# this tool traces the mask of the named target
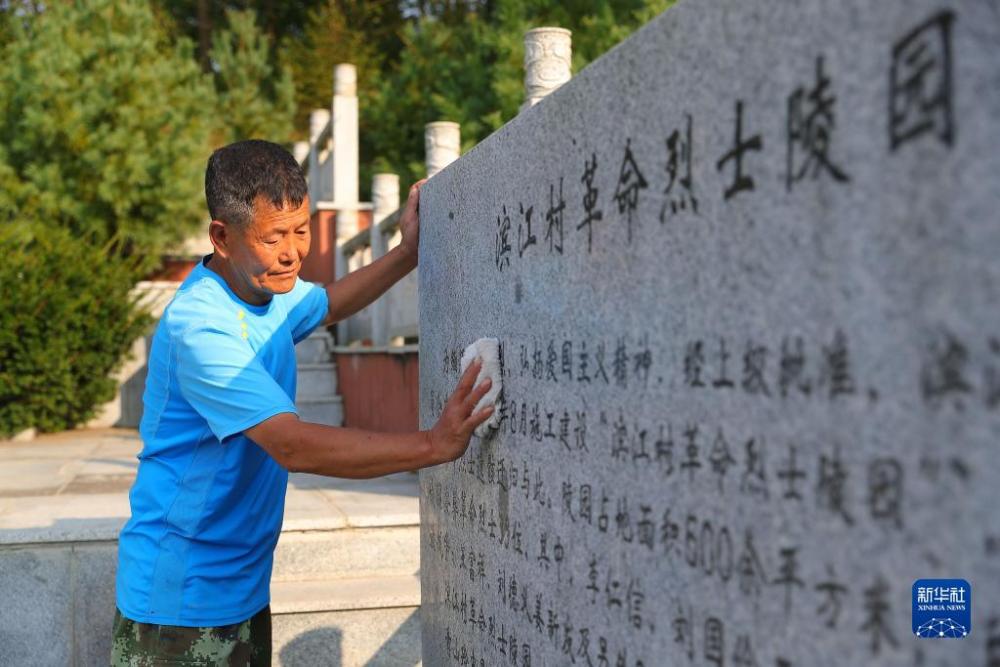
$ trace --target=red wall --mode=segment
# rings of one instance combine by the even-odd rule
[[[299,276],[304,280],[326,284],[334,281],[336,225],[336,211],[321,210],[316,212],[312,215],[310,223],[311,241],[310,253],[303,261]]]
[[[193,269],[200,261],[202,257],[194,258],[181,258],[166,256],[162,258],[161,266],[144,279],[154,281],[171,281],[180,283],[190,274]]]
[[[388,353],[378,352],[360,353],[338,352],[334,354],[338,377],[338,391],[344,402],[344,426],[386,432],[416,431],[419,427],[419,368],[417,351],[402,353]]]
[[[336,211],[328,210],[319,210],[313,214],[310,222],[311,238],[311,246],[310,253],[303,262],[300,277],[305,280],[327,284],[335,281],[336,218]],[[372,211],[358,211],[359,231],[370,227],[372,216]]]

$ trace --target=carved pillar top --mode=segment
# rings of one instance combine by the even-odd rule
[[[460,124],[453,122],[443,121],[429,123],[425,125],[425,160],[428,177],[432,176],[452,162],[460,156]]]
[[[309,150],[309,141],[296,141],[293,146],[293,155],[296,161],[301,165],[308,158]]]
[[[336,65],[334,75],[334,95],[355,97],[357,93],[357,80],[356,67],[352,64],[343,63]]]
[[[525,106],[531,106],[556,89],[571,78],[572,49],[571,42],[571,31],[555,27],[542,27],[527,31],[525,35]]]
[[[315,143],[319,136],[330,120],[331,114],[328,109],[318,108],[311,110],[309,118],[309,126],[310,130],[309,134],[311,143]]]

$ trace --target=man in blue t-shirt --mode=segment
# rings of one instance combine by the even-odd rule
[[[419,183],[412,187],[400,220],[402,243],[378,260],[324,288],[298,279],[298,272],[310,246],[309,207],[305,180],[295,159],[279,145],[255,140],[228,145],[212,154],[206,172],[206,197],[211,219],[209,234],[215,250],[186,278],[158,324],[151,349],[140,432],[143,442],[137,477],[130,494],[132,515],[120,534],[112,665],[133,665],[198,659],[198,663],[270,665],[269,587],[274,547],[280,534],[288,470],[340,477],[366,478],[439,464],[461,457],[476,426],[490,416],[492,409],[471,413],[489,387],[488,381],[473,389],[478,364],[469,367],[432,430],[413,433],[376,433],[300,422],[295,409],[296,369],[294,346],[322,323],[340,320],[367,306],[417,265]]]

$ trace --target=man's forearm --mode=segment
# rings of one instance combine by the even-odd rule
[[[372,303],[403,277],[415,268],[417,264],[416,256],[409,253],[401,246],[397,246],[377,260],[348,274],[339,280],[326,286],[329,303],[329,320],[333,322],[340,321],[354,314]]]
[[[490,389],[491,381],[489,377],[474,388],[474,383],[482,367],[478,358],[464,372],[435,425],[428,431],[405,433],[382,433],[333,427],[300,421],[293,412],[278,413],[243,432],[288,471],[305,472],[335,477],[368,478],[403,471],[415,470],[456,460],[465,452],[474,430],[493,414],[494,405],[472,413]]]
[[[444,462],[435,455],[427,432],[384,433],[333,427],[301,421],[291,414],[277,416],[247,431],[247,435],[261,446],[289,471],[310,473],[341,478],[370,478],[403,471],[410,471]]]

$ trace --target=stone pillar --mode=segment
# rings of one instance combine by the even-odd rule
[[[307,141],[299,141],[294,143],[293,148],[293,155],[296,161],[301,165],[308,160],[310,149],[310,143]]]
[[[346,241],[357,235],[359,231],[359,218],[356,201],[355,203],[339,204],[336,214],[337,235],[338,243]]]
[[[337,209],[337,237],[340,242],[354,237],[359,231],[357,207],[359,196],[359,164],[358,101],[356,91],[356,67],[350,64],[339,64],[335,67],[334,80],[334,94],[332,107],[333,169],[333,190],[332,197]]]
[[[349,273],[348,264],[349,259],[343,251],[343,247],[339,238],[335,248],[335,267],[334,265],[335,280],[338,281]],[[349,323],[351,318],[346,318],[336,323],[336,345],[346,345],[349,334]]]
[[[525,35],[525,54],[524,58],[525,76],[525,101],[521,109],[532,106],[563,84],[570,80],[572,59],[571,30],[554,27],[542,27],[527,31]]]
[[[334,176],[333,199],[340,209],[342,204],[357,204],[359,196],[359,158],[358,101],[356,89],[356,70],[353,64],[340,64],[335,67],[334,84],[334,94],[332,106],[334,161]]]
[[[427,176],[430,177],[437,173],[460,156],[460,124],[453,122],[443,121],[429,123],[425,125],[425,160]]]
[[[373,176],[372,191],[373,215],[370,230],[371,238],[370,243],[371,261],[375,261],[387,252],[387,237],[378,224],[399,208],[399,178],[397,174],[389,173],[378,173]],[[372,341],[374,346],[388,346],[388,293],[379,298],[371,305]]]
[[[308,191],[313,208],[319,202],[323,195],[324,191],[320,167],[319,156],[321,149],[318,143],[319,138],[330,119],[330,112],[325,109],[315,109],[310,113],[309,122],[310,130],[309,134],[308,175]]]
[[[372,192],[373,214],[372,229],[389,215],[398,209],[400,205],[399,194],[399,175],[392,173],[377,173],[373,175]]]

